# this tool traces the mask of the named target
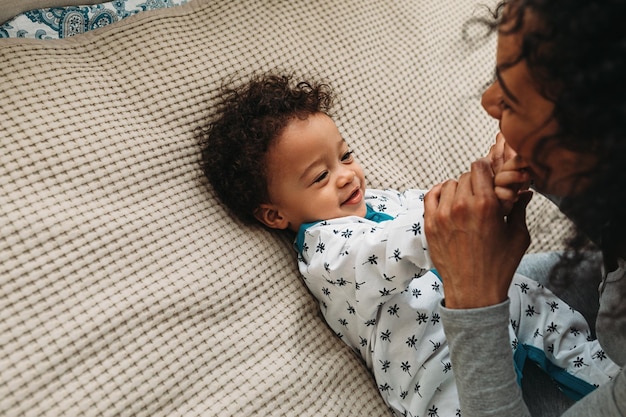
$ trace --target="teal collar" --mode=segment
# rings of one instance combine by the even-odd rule
[[[296,239],[294,245],[299,254],[302,254],[302,250],[304,245],[304,239],[305,231],[309,228],[319,223],[321,223],[324,221],[317,221],[313,222],[307,223],[302,224],[298,231]],[[365,218],[371,221],[378,223],[389,220],[391,220],[394,218],[388,214],[382,212],[378,212],[372,209],[372,207],[368,204],[366,204],[367,211],[366,212]]]

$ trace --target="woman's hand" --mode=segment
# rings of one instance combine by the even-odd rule
[[[506,299],[510,283],[520,261],[530,242],[525,216],[526,207],[532,196],[530,192],[522,192],[507,216],[494,190],[494,177],[491,158],[483,158],[472,163],[471,171],[462,175],[458,181],[450,180],[434,187],[425,197],[425,231],[431,258],[443,280],[446,308],[476,308],[500,303]]]

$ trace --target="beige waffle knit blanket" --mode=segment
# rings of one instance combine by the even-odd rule
[[[480,93],[492,74],[495,46],[493,38],[481,39],[483,28],[465,23],[482,10],[472,1],[442,0],[344,0],[340,1],[272,0],[194,0],[183,6],[143,13],[93,32],[60,41],[0,39],[0,415],[135,416],[389,416],[372,379],[357,357],[323,324],[316,303],[300,280],[290,242],[259,228],[245,227],[233,220],[216,200],[199,167],[198,133],[205,127],[214,94],[224,77],[247,77],[252,71],[283,69],[321,77],[332,83],[341,96],[338,125],[364,165],[370,187],[427,188],[468,168],[470,161],[486,152],[498,128],[480,109]],[[557,246],[564,221],[546,201],[536,196],[531,206],[532,251]]]

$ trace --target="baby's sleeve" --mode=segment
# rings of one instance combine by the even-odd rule
[[[379,306],[398,293],[405,291],[411,280],[419,277],[432,268],[432,263],[429,257],[423,231],[423,210],[403,212],[391,220],[378,223],[360,219],[349,222],[326,222],[305,231],[301,255],[300,267],[308,286],[322,305],[322,309],[342,308],[350,308],[365,321],[375,318]]]

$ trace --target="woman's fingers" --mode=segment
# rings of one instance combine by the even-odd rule
[[[510,216],[506,217],[495,190],[490,158],[484,158],[472,163],[471,171],[460,176],[458,181],[450,180],[436,186],[425,197],[425,231],[428,242],[430,255],[443,280],[447,306],[451,308],[472,308],[496,304],[506,299],[509,283],[529,241],[528,233],[525,227],[525,208],[530,196],[520,196],[518,202],[512,205]]]

